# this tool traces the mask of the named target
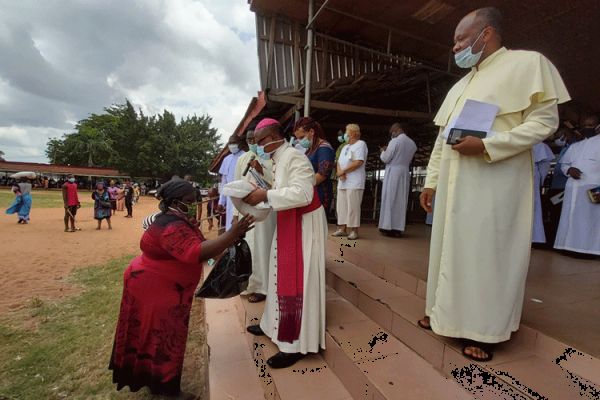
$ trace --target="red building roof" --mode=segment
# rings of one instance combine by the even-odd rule
[[[40,175],[49,174],[65,175],[70,174],[81,176],[114,177],[129,177],[127,173],[122,173],[115,169],[94,167],[88,167],[64,165],[37,163],[22,162],[4,161],[0,161],[0,172],[13,173],[23,171],[30,171],[35,172]]]

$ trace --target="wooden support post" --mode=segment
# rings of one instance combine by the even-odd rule
[[[264,89],[271,88],[274,63],[274,49],[275,35],[276,17],[272,15],[271,19],[270,24],[269,38],[267,56],[267,64],[266,85]]]
[[[314,47],[314,29],[310,26],[307,33],[306,63],[305,78],[304,115],[306,117],[310,116],[310,103],[311,99],[312,79],[312,62]],[[309,0],[308,21],[312,21],[314,16],[314,0]]]

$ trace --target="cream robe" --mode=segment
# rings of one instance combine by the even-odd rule
[[[406,213],[410,184],[410,172],[409,167],[412,160],[417,149],[415,142],[405,134],[401,134],[390,141],[386,150],[381,153],[380,158],[386,165],[384,178],[382,186],[382,197],[380,209],[379,229],[390,230],[404,231],[406,222]]]
[[[302,247],[304,263],[304,281],[303,304],[300,338],[292,343],[281,342],[277,340],[279,319],[277,289],[277,232],[275,232],[271,252],[271,262],[269,268],[269,288],[265,308],[260,324],[262,329],[278,347],[280,351],[290,353],[301,353],[318,352],[320,348],[325,349],[325,246],[327,239],[327,224],[323,206],[302,216]],[[296,150],[286,142],[273,153],[274,171],[274,189],[268,191],[268,202],[274,210],[284,210],[305,206],[311,203],[313,197],[315,178],[312,166],[307,157]]]
[[[582,171],[581,179],[577,180],[569,177],[566,184],[562,210],[554,248],[590,254],[600,255],[600,204],[591,203],[587,190],[600,186],[600,134],[582,141],[571,145],[560,160],[560,166],[565,175],[570,167],[575,167]]]
[[[441,335],[492,343],[506,341],[519,326],[526,278],[529,262],[533,212],[533,179],[532,146],[555,132],[559,122],[557,104],[568,100],[569,96],[555,67],[541,54],[529,51],[511,51],[501,48],[482,62],[478,68],[474,68],[451,89],[434,120],[440,131],[430,158],[425,186],[436,190],[435,208],[431,241],[426,303],[426,315],[430,316],[433,331]],[[446,125],[460,113],[467,98],[498,105],[499,112],[492,126],[495,135],[484,139],[486,154],[479,156],[463,156],[446,145],[442,133]]]
[[[271,212],[267,218],[263,221],[255,223],[255,227],[246,233],[245,239],[249,246],[252,256],[252,274],[249,280],[248,288],[243,294],[259,293],[263,294],[267,294],[268,284],[268,273],[271,245],[276,225],[276,212]],[[238,159],[233,180],[245,180],[257,184],[249,172],[244,178],[242,175],[253,155],[258,160],[263,168],[263,178],[271,185],[273,181],[272,160],[259,160],[255,153],[248,151]],[[233,216],[238,218],[240,214],[236,208]]]

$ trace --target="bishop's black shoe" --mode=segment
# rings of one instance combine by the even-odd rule
[[[267,360],[267,364],[272,368],[276,369],[285,368],[289,367],[293,365],[298,361],[305,357],[305,355],[301,353],[291,353],[279,352]]]
[[[247,331],[250,333],[255,336],[263,336],[265,335],[263,331],[260,326],[261,325],[251,325],[247,327]]]

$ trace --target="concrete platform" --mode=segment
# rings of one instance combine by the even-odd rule
[[[575,259],[550,250],[537,250],[533,249],[524,302],[522,323],[558,341],[595,357],[600,357],[600,261]],[[423,224],[408,225],[405,236],[399,239],[386,237],[380,234],[375,226],[369,225],[360,228],[360,239],[355,241],[329,237],[328,250],[337,258],[347,260],[400,287],[423,298],[425,297],[429,250],[430,227]],[[334,226],[329,227],[333,232]]]
[[[478,398],[483,394],[477,391],[480,387],[494,388],[494,397],[487,393],[481,398],[557,398],[561,399],[580,398],[597,398],[600,393],[600,363],[598,359],[524,324],[511,341],[498,347],[493,362],[485,364],[471,363],[460,354],[461,346],[459,342],[452,339],[440,337],[419,328],[415,322],[423,316],[425,282],[414,275],[416,260],[411,260],[410,252],[423,243],[399,244],[403,239],[379,238],[378,233],[369,243],[353,242],[332,237],[328,262],[327,283],[380,326],[391,331],[393,335],[417,353],[432,366],[459,382]],[[475,376],[487,381],[487,385],[476,384]],[[359,260],[360,267],[348,261],[348,259]],[[406,270],[397,267],[398,263],[404,265]],[[405,253],[408,262],[403,264]],[[380,254],[378,248],[384,251]]]

